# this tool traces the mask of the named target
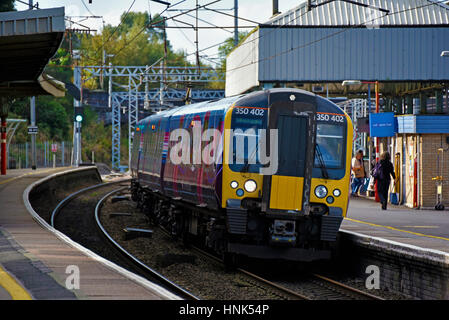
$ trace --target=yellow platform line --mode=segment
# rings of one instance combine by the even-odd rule
[[[23,287],[18,284],[16,280],[12,277],[0,266],[0,286],[1,286],[9,293],[13,300],[32,300],[31,296]]]
[[[355,222],[372,226],[376,227],[385,228],[391,230],[412,234],[418,236],[426,237],[431,238],[442,240],[449,241],[449,238],[442,237],[429,235],[424,234],[406,230],[400,229],[393,227],[389,226],[385,226],[367,222],[349,218],[345,217],[347,218],[344,219],[353,222]]]
[[[26,176],[29,175],[41,173],[46,173],[56,169],[47,169],[49,170],[40,171],[36,171],[23,174],[19,176],[14,177],[6,180],[0,181],[0,185],[3,184],[13,181]]]
[[[402,227],[409,228],[440,228],[437,226],[404,226]]]

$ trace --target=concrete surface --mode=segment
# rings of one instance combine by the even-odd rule
[[[417,210],[411,209],[401,206],[388,205],[388,210],[381,210],[379,203],[363,198],[351,198],[347,217],[342,224],[341,229],[368,235],[374,237],[378,237],[419,247],[443,251],[449,253],[449,211],[422,210]]]
[[[34,299],[167,299],[177,298],[158,286],[133,274],[128,274],[119,267],[95,255],[88,250],[78,245],[51,228],[36,222],[25,205],[24,200],[31,184],[52,174],[66,170],[67,168],[58,169],[24,170],[10,170],[7,176],[0,176],[0,266],[17,280],[17,284]],[[79,270],[80,288],[66,289],[66,283],[76,283],[68,277],[74,274],[70,266],[76,266]],[[12,299],[14,290],[10,285],[0,281],[0,299]],[[1,280],[6,278],[2,276]]]

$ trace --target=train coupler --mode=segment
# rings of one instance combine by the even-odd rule
[[[295,221],[289,220],[274,220],[272,227],[270,229],[270,244],[279,245],[295,246],[296,242]]]

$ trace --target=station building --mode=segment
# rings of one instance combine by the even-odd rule
[[[379,138],[379,151],[389,150],[399,179],[396,189],[402,204],[416,208],[431,208],[435,207],[438,187],[448,208],[449,200],[449,58],[442,53],[449,50],[449,7],[440,1],[428,0],[377,0],[337,1],[317,0],[304,1],[294,8],[284,13],[273,12],[273,18],[253,30],[227,57],[226,84],[226,97],[263,88],[282,87],[296,87],[329,97],[345,97],[350,100],[362,99],[370,105],[369,111],[365,108],[365,113],[376,112],[374,98],[378,92],[378,112],[394,112],[398,128],[392,136]],[[373,137],[366,136],[365,154],[370,154],[369,164],[376,156]],[[348,109],[356,128],[357,116],[355,109]],[[342,85],[346,80],[357,80],[358,84]],[[355,130],[354,141],[362,133]]]

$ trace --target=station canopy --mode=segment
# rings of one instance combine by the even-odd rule
[[[58,8],[5,12],[0,12],[0,96],[30,96],[45,95],[64,96],[65,90],[63,83],[43,73],[43,71],[49,60],[59,48],[65,32],[64,7]]]
[[[424,89],[438,90],[449,86],[449,57],[442,57],[441,52],[449,50],[449,6],[437,0],[358,0],[354,1],[336,0],[315,0],[310,2],[304,1],[296,7],[275,16],[252,31],[227,57],[226,84],[226,96],[236,95],[253,89],[272,85],[295,86],[312,91],[346,96],[366,94],[368,84],[342,86],[344,80],[356,80],[364,82],[379,81],[382,93],[393,95],[414,94]]]

